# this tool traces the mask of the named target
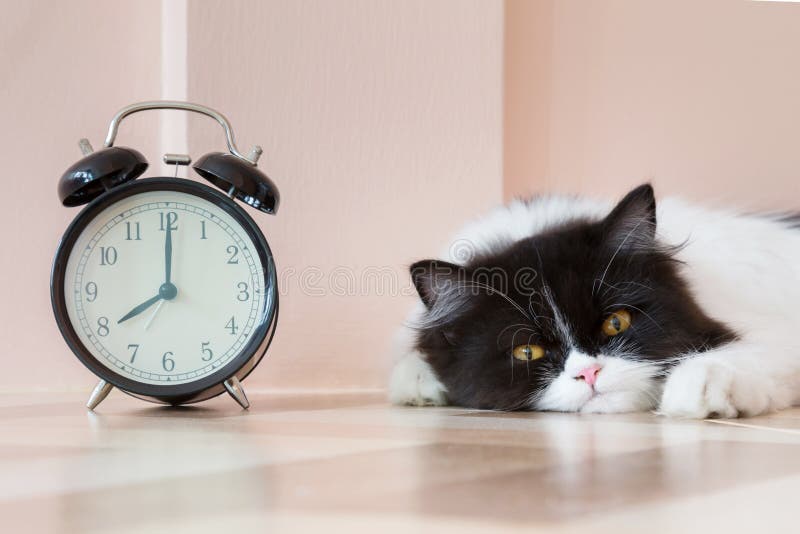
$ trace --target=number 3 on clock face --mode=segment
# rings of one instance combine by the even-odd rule
[[[144,395],[187,397],[222,381],[244,367],[249,371],[263,354],[277,308],[275,271],[268,245],[253,221],[227,198],[203,185],[179,180],[154,179],[140,181],[113,191],[102,205],[90,204],[66,232],[54,264],[53,301],[60,327],[77,355],[94,371],[125,390]]]

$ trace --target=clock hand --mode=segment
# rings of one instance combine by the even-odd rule
[[[154,304],[159,301],[163,298],[160,293],[139,305],[134,308],[119,320],[118,323],[119,324],[129,319],[138,315]]]
[[[172,251],[171,221],[168,215],[166,218],[167,223],[166,227],[165,250],[165,284],[171,284]]]
[[[152,314],[150,316],[145,324],[144,328],[145,330],[149,329],[150,326],[161,308],[166,301],[162,299],[159,302]]]

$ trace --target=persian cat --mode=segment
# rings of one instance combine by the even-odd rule
[[[580,412],[621,412],[655,410],[669,416],[698,418],[750,416],[788,407],[800,398],[800,216],[745,214],[704,209],[672,198],[656,202],[651,185],[641,185],[614,206],[580,197],[547,196],[511,203],[466,226],[452,241],[446,260],[422,260],[411,266],[411,277],[421,300],[398,339],[398,360],[391,376],[390,397],[394,403],[412,405],[455,405],[481,409]]]

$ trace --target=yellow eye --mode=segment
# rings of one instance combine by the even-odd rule
[[[612,337],[617,335],[623,332],[629,328],[631,324],[631,317],[629,312],[625,310],[618,310],[607,317],[602,326],[602,330],[605,335]]]
[[[524,361],[536,360],[545,356],[545,352],[544,348],[538,345],[528,344],[516,346],[513,350],[513,354],[514,358]]]

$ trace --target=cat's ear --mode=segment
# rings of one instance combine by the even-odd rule
[[[656,202],[653,189],[650,184],[643,184],[630,191],[614,208],[603,222],[607,243],[616,250],[649,248],[654,244],[656,227]]]
[[[412,280],[423,303],[430,309],[444,297],[457,293],[462,286],[459,282],[463,282],[466,278],[466,271],[464,267],[448,262],[437,260],[422,260],[411,265],[410,272]]]

